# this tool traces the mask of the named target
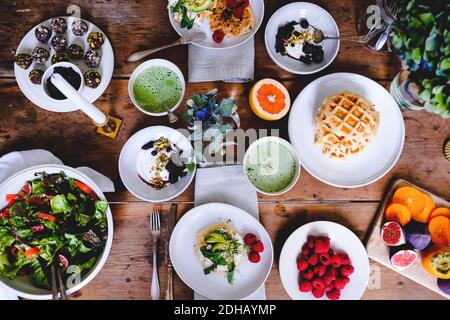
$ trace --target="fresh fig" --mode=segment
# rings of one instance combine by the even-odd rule
[[[445,293],[445,294],[450,295],[450,279],[438,279],[437,284],[440,290]]]
[[[404,232],[402,228],[399,223],[392,221],[388,222],[387,222],[382,226],[381,231],[381,237],[384,243],[388,246],[398,246],[402,245],[406,243],[405,238]]]
[[[431,242],[431,235],[428,230],[427,225],[413,221],[406,225],[405,229],[406,237],[407,242],[416,250],[424,250]]]
[[[416,252],[410,247],[406,245],[403,245],[403,246],[391,248],[390,257],[391,264],[399,271],[402,271],[414,264],[417,259],[418,256]]]

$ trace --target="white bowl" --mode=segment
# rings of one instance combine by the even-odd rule
[[[278,28],[292,21],[298,21],[302,18],[306,18],[310,24],[319,29],[327,36],[339,36],[339,29],[333,17],[325,10],[319,6],[308,2],[294,2],[286,5],[277,10],[268,21],[265,32],[265,43],[266,49],[270,57],[278,66],[287,71],[296,74],[310,74],[315,73],[327,67],[335,58],[339,50],[339,40],[326,40],[320,43],[324,51],[324,58],[322,62],[318,64],[313,63],[309,65],[303,63],[286,56],[283,56],[275,51],[276,36],[278,31]]]
[[[195,156],[190,142],[183,134],[176,130],[165,126],[153,126],[142,129],[129,138],[123,147],[119,159],[119,171],[121,179],[126,188],[136,197],[146,201],[158,203],[170,200],[176,197],[185,191],[191,183],[195,175],[195,170],[184,177],[180,178],[175,184],[171,184],[160,190],[156,190],[141,180],[136,169],[136,162],[142,146],[151,140],[155,140],[164,135],[170,142],[175,144],[183,150],[183,155],[191,159],[195,164]]]
[[[307,242],[307,235],[318,236],[329,236],[331,241],[331,246],[336,252],[344,251],[349,257],[355,269],[354,273],[350,277],[350,282],[341,292],[340,300],[353,300],[360,299],[364,292],[368,284],[370,271],[370,266],[368,256],[364,246],[356,235],[349,229],[339,224],[326,221],[317,221],[303,225],[291,234],[283,246],[280,256],[279,265],[280,277],[284,288],[291,298],[295,300],[314,300],[316,299],[311,292],[305,293],[299,291],[299,272],[297,268],[296,262],[301,250],[302,245]],[[320,300],[326,300],[328,299],[325,295]]]
[[[182,92],[179,100],[175,106],[170,109],[173,112],[179,107],[183,100],[184,95],[186,86],[185,81],[183,74],[179,68],[174,64],[168,60],[160,59],[151,59],[140,64],[133,72],[130,77],[128,84],[128,91],[130,98],[135,106],[141,111],[146,114],[153,116],[162,116],[167,115],[167,112],[158,113],[154,113],[144,110],[137,102],[134,97],[133,90],[133,86],[136,79],[141,73],[147,69],[152,66],[158,66],[165,67],[176,73],[179,78],[182,85]]]
[[[403,148],[405,133],[403,117],[397,104],[390,94],[380,85],[374,81],[361,75],[349,73],[336,73],[321,77],[312,82],[302,90],[294,102],[291,108],[288,125],[290,141],[297,151],[302,167],[313,176],[323,182],[336,187],[353,188],[364,186],[373,183],[389,172],[399,159]],[[318,109],[322,104],[324,100],[342,91],[350,91],[363,97],[373,103],[380,115],[377,133],[368,146],[358,153],[345,159],[330,158],[322,152],[322,148],[314,142],[315,116]]]
[[[84,81],[84,77],[80,69],[74,64],[70,62],[66,62],[62,61],[50,66],[44,73],[42,77],[42,81],[41,85],[43,90],[46,94],[50,100],[55,101],[53,102],[67,101],[67,99],[63,99],[61,100],[52,98],[48,92],[47,89],[47,79],[51,77],[53,75],[55,67],[60,67],[71,68],[80,76],[81,80],[80,86],[78,90],[77,90],[80,94],[83,89],[85,84]]]
[[[53,164],[48,165],[42,165],[34,166],[19,172],[7,179],[4,183],[0,185],[0,208],[6,207],[7,203],[5,199],[5,194],[16,194],[24,186],[25,182],[35,178],[34,174],[37,172],[58,173],[62,171],[68,176],[81,181],[89,186],[97,195],[102,200],[106,200],[105,196],[97,185],[88,177],[79,171],[68,166]],[[4,277],[0,277],[0,283],[5,286],[15,294],[23,298],[44,300],[45,299],[51,299],[52,295],[50,290],[35,287],[32,282],[29,276],[17,277],[11,280]],[[80,283],[67,290],[67,294],[73,293],[81,289],[85,286],[98,274],[105,263],[109,254],[111,248],[113,237],[113,221],[111,211],[108,205],[107,213],[108,233],[104,250],[97,260],[93,268],[82,279]]]
[[[257,140],[250,145],[244,156],[243,160],[245,176],[250,185],[259,192],[266,195],[273,196],[280,195],[287,192],[295,186],[300,176],[300,171],[301,171],[299,159],[296,151],[290,143],[283,139],[278,137],[272,136],[267,136],[269,137],[264,137]],[[250,155],[257,146],[266,142],[276,142],[286,147],[290,152],[294,158],[296,162],[296,170],[294,178],[288,186],[284,189],[280,191],[276,192],[266,192],[260,189],[253,185],[247,174],[246,168],[248,164],[248,159]]]
[[[246,298],[260,288],[265,282],[271,270],[273,261],[273,250],[271,240],[265,228],[253,216],[238,208],[227,204],[217,203],[210,203],[193,208],[183,215],[174,228],[170,241],[169,250],[172,263],[176,272],[187,285],[196,292],[210,299],[236,300]],[[197,233],[212,225],[227,222],[232,225],[243,238],[246,233],[253,233],[264,244],[264,250],[261,254],[261,259],[259,263],[250,263],[245,253],[235,275],[234,283],[230,286],[225,276],[214,273],[208,275],[204,274],[202,265],[194,247]]]

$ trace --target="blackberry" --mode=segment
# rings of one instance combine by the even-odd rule
[[[312,59],[311,55],[304,55],[306,56],[302,56],[298,59],[302,62],[309,65],[310,64],[312,63]]]
[[[315,46],[307,42],[305,43],[304,44],[302,50],[305,54],[309,54],[313,53],[314,48]]]
[[[300,25],[303,29],[307,29],[309,26],[309,22],[307,21],[308,20],[304,18],[300,20]]]

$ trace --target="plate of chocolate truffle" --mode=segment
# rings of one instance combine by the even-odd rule
[[[24,94],[31,102],[44,109],[55,112],[70,112],[80,109],[66,100],[56,100],[47,95],[42,84],[44,72],[53,64],[64,61],[72,63],[78,67],[84,76],[84,86],[79,92],[91,103],[100,97],[106,89],[112,77],[114,66],[114,55],[111,43],[102,30],[92,23],[82,18],[71,16],[62,16],[52,18],[40,23],[31,29],[22,39],[16,51],[14,62],[14,70],[17,83]]]

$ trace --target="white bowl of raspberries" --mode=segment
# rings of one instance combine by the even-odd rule
[[[370,266],[366,250],[361,242],[355,234],[347,228],[336,223],[325,221],[318,221],[306,224],[297,229],[288,239],[284,245],[281,253],[279,263],[280,275],[284,288],[292,299],[299,300],[321,299],[336,300],[351,300],[360,299],[366,288],[369,280]]]

